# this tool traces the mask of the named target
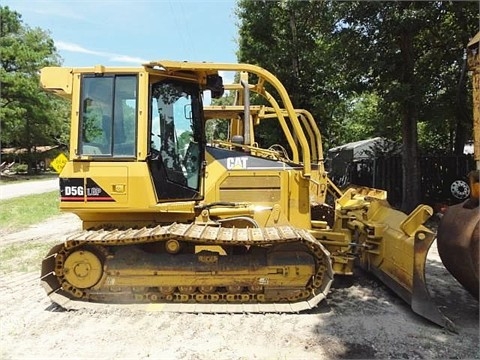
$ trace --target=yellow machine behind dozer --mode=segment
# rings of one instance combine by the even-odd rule
[[[480,210],[479,206],[480,188],[479,176],[480,172],[480,31],[469,43],[467,47],[467,59],[469,67],[472,72],[473,90],[473,124],[475,169],[469,173],[470,191],[470,198],[460,204],[449,207],[442,218],[438,228],[437,243],[439,254],[445,266],[450,272],[464,287],[473,296],[479,300],[479,267],[480,249],[479,245],[480,237]]]
[[[410,305],[415,312],[441,326],[451,326],[450,321],[441,314],[431,300],[425,285],[425,260],[436,235],[422,224],[433,214],[430,207],[421,205],[408,215],[393,209],[387,204],[385,191],[366,188],[350,189],[343,193],[330,182],[324,168],[320,131],[310,113],[293,107],[285,88],[273,74],[255,65],[157,61],[135,68],[72,68],[50,67],[41,70],[42,88],[72,100],[69,160],[60,174],[60,210],[76,213],[83,222],[83,230],[52,248],[42,263],[41,282],[52,301],[66,308],[100,306],[104,303],[126,303],[178,312],[297,312],[316,307],[328,294],[334,275],[352,275],[355,263],[376,275]],[[259,147],[258,125],[264,121],[275,121],[282,130],[287,146],[275,145]],[[206,122],[210,119],[227,119],[229,126],[227,139],[207,139]],[[236,92],[236,104],[227,106],[203,106],[203,93],[209,91],[213,98],[221,97],[225,89]],[[239,74],[240,82],[224,85],[219,72]],[[327,195],[336,201],[327,205]],[[264,105],[251,105],[254,99]]]

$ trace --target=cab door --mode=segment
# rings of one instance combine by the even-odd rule
[[[204,157],[204,145],[202,107],[200,99],[200,91],[198,86],[188,83],[169,80],[152,84],[150,91],[150,130],[151,134],[150,141],[150,154],[148,160],[151,175],[155,188],[158,202],[184,199],[189,200],[202,198],[200,189],[202,169]]]

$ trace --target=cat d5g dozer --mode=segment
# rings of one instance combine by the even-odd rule
[[[76,213],[83,222],[83,230],[52,248],[42,263],[41,281],[52,301],[66,308],[100,306],[104,303],[130,303],[136,306],[179,312],[297,312],[314,307],[327,296],[334,274],[351,275],[355,261],[376,275],[408,303],[415,312],[442,326],[451,324],[432,303],[425,285],[424,271],[426,256],[435,235],[422,224],[432,215],[431,207],[420,205],[409,216],[393,209],[386,203],[386,192],[373,189],[350,189],[343,194],[331,184],[324,169],[320,133],[309,112],[294,108],[284,87],[269,71],[253,65],[158,61],[136,68],[70,68],[52,67],[41,69],[42,88],[72,100],[70,158],[60,174],[60,210]],[[278,122],[289,146],[258,147],[257,124],[268,119]],[[228,139],[207,142],[205,127],[208,118],[228,118],[230,123]],[[203,107],[203,91],[210,91],[213,98],[221,97],[225,89],[236,92],[237,104],[223,107]],[[239,84],[224,85],[219,72],[241,73]],[[337,196],[334,207],[328,207],[325,200],[329,191]],[[251,105],[253,97],[262,99],[266,106]]]

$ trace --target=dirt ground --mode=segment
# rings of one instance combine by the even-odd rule
[[[414,314],[409,307],[374,278],[360,272],[350,279],[336,279],[327,300],[311,311],[298,314],[186,314],[134,311],[119,306],[107,305],[101,311],[91,310],[65,311],[50,303],[39,282],[41,256],[37,254],[19,254],[7,264],[10,270],[0,273],[0,359],[195,359],[463,359],[480,358],[478,302],[459,286],[441,264],[434,244],[430,250],[426,274],[430,291],[437,305],[457,326],[458,333],[452,333],[429,322]],[[33,248],[43,243],[49,246],[61,241],[69,234],[80,229],[80,221],[73,215],[65,214],[24,231],[10,234],[0,233],[0,251],[9,251],[14,244],[31,244]],[[38,268],[15,272],[33,256],[38,256]]]

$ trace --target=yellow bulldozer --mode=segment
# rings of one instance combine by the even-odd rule
[[[356,264],[373,273],[410,305],[413,311],[439,325],[449,327],[453,324],[433,304],[425,284],[425,258],[436,234],[423,225],[433,213],[429,206],[419,205],[410,215],[390,208],[383,190],[354,187],[342,192],[330,181],[324,168],[321,135],[314,119],[308,111],[294,108],[285,88],[275,76],[263,68],[249,64],[236,64],[154,61],[139,67],[128,68],[96,66],[89,68],[48,67],[41,70],[41,84],[44,89],[70,100],[72,105],[69,159],[60,174],[60,209],[80,216],[84,229],[53,247],[42,262],[41,282],[52,301],[67,309],[102,306],[106,303],[126,303],[139,308],[154,307],[158,310],[178,312],[298,312],[316,307],[327,295],[335,275],[352,275]],[[283,133],[286,145],[259,146],[258,128],[263,121],[275,121]],[[207,136],[207,123],[213,119],[228,122],[228,135],[223,139]],[[220,98],[225,91],[235,92],[235,105],[205,106],[204,97]],[[237,74],[237,83],[224,84],[220,73]]]

